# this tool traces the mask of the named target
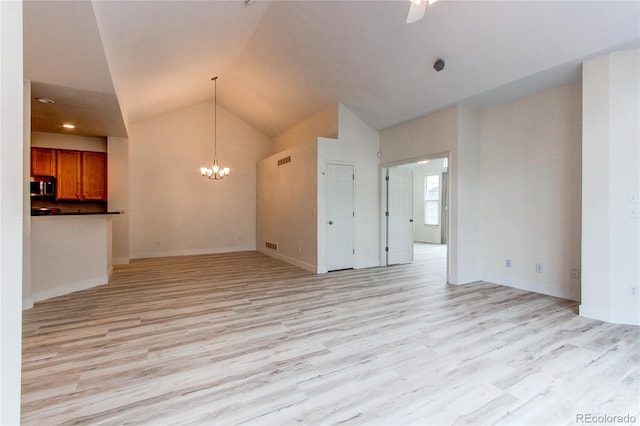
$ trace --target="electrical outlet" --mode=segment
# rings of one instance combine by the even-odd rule
[[[511,259],[506,259],[505,262],[505,267],[510,268],[511,268]]]
[[[537,274],[538,273],[542,273],[543,271],[543,265],[541,263],[537,263],[535,266]]]
[[[580,269],[575,268],[571,270],[571,278],[574,279],[580,279]]]

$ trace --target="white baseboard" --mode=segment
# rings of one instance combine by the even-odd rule
[[[108,283],[108,277],[104,276],[90,280],[74,283],[62,285],[58,287],[48,289],[35,292],[32,293],[32,297],[33,303],[64,295],[78,291],[106,284]]]
[[[592,306],[580,305],[579,310],[579,314],[585,317],[610,323],[632,325],[640,325],[640,315],[638,312],[622,311],[613,311]]]
[[[449,284],[460,285],[468,284],[476,282],[481,280],[480,278],[473,276],[461,276],[459,277],[455,275],[450,274],[447,281]]]
[[[537,293],[556,297],[580,302],[580,296],[579,292],[572,291],[569,289],[549,286],[498,276],[485,275],[482,279],[484,281],[519,289]]]
[[[214,254],[235,252],[252,251],[256,250],[256,246],[238,246],[236,247],[212,248],[205,249],[183,250],[170,250],[164,251],[142,252],[132,254],[131,259],[135,259],[154,258],[163,257],[186,256],[193,255]]]
[[[256,250],[261,253],[294,265],[314,273],[317,273],[317,269],[316,265],[311,264],[307,262],[304,262],[286,255],[281,254],[276,251],[263,249]]]

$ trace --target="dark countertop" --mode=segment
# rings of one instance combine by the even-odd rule
[[[99,215],[111,215],[122,214],[118,211],[98,212],[55,212],[57,213],[49,212],[40,212],[32,211],[31,217],[32,216],[76,216]]]

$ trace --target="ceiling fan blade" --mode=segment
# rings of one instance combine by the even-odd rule
[[[406,21],[407,24],[413,23],[423,18],[427,5],[427,1],[423,1],[417,4],[411,1]]]

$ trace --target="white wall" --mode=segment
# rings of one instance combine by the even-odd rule
[[[257,250],[313,272],[317,271],[317,247],[316,218],[317,202],[316,198],[317,186],[316,178],[318,145],[316,141],[308,141],[296,145],[258,162],[257,167]],[[291,157],[291,162],[278,166],[278,160],[287,157]],[[277,251],[266,247],[266,242],[277,244]]]
[[[92,137],[73,135],[48,133],[42,132],[31,132],[31,146],[35,147],[61,149],[100,152],[107,152],[107,138],[103,137]]]
[[[30,218],[31,206],[30,186],[29,181],[31,170],[31,154],[30,150],[31,142],[31,81],[25,80],[24,85],[23,108],[24,106],[23,119],[23,196],[23,285],[22,291],[23,309],[28,309],[33,307],[33,300],[31,296],[31,222]]]
[[[457,159],[454,163],[457,167],[457,181],[451,181],[451,204],[453,209],[451,216],[455,215],[455,226],[450,229],[451,240],[456,241],[455,254],[449,260],[450,267],[456,271],[452,278],[454,283],[466,283],[478,280],[482,274],[480,251],[480,205],[481,193],[480,180],[481,174],[480,151],[481,143],[480,112],[463,106],[458,106],[458,134]]]
[[[310,142],[315,142],[318,137],[333,138],[338,138],[338,104],[335,104],[330,107],[295,125],[281,134],[273,138],[273,142],[272,153],[277,153],[301,143]]]
[[[582,237],[582,303],[580,307],[581,315],[611,322],[640,325],[640,300],[638,296],[640,277],[640,228],[638,216],[640,189],[640,86],[638,77],[640,73],[639,50],[614,53],[596,58],[583,64],[583,100]]]
[[[419,242],[435,244],[441,244],[441,230],[442,220],[440,210],[438,225],[426,225],[424,222],[425,209],[424,194],[425,176],[438,175],[442,179],[442,173],[447,171],[443,164],[443,159],[434,159],[418,167],[412,168],[413,176],[413,221],[414,241]],[[441,182],[440,189],[440,201],[442,204],[443,198],[442,190],[443,186]]]
[[[213,159],[213,102],[208,102],[129,125],[129,171],[130,175],[129,204],[130,249],[132,258],[152,257],[249,250],[254,250],[256,245],[256,162],[271,153],[271,142],[269,138],[218,105],[217,137],[218,141],[218,157],[220,164],[231,168],[231,175],[221,181],[207,180],[200,175],[200,167],[211,163]]]
[[[481,257],[483,277],[487,281],[580,301],[580,280],[571,278],[571,269],[580,269],[581,201],[581,100],[580,85],[572,85],[548,91],[482,111],[481,118],[481,198],[480,221]],[[542,263],[542,273],[536,273],[536,263]],[[511,259],[511,269],[505,266],[505,259]]]
[[[434,156],[440,153],[450,152],[449,259],[448,281],[458,284],[484,279],[503,284],[574,299],[579,297],[579,282],[571,281],[571,268],[579,267],[580,145],[580,104],[579,87],[574,86],[536,95],[480,112],[461,106],[452,108],[382,131],[381,136],[382,161],[385,165]],[[512,268],[505,272],[504,262],[507,257],[512,258]],[[543,274],[535,273],[535,263],[543,263]]]
[[[129,263],[130,255],[129,206],[129,142],[127,138],[112,137],[110,136],[107,141],[108,159],[108,211],[119,211],[121,214],[113,216],[112,222],[113,260],[113,264],[125,264]]]
[[[33,268],[31,272],[32,280],[32,299],[36,302],[100,285],[107,284],[112,267],[111,256],[112,247],[111,242],[111,215],[66,216],[35,216],[31,218],[31,255]]]
[[[0,216],[0,425],[18,425],[20,420],[22,304],[23,226],[24,214],[23,207],[24,197],[23,114],[23,85],[22,16],[22,2],[12,1],[0,1]]]
[[[371,129],[342,104],[339,104],[339,133],[338,140],[323,138],[318,138],[318,222],[318,272],[327,272],[326,263],[326,168],[328,163],[335,162],[353,163],[355,167],[355,268],[363,268],[381,265],[379,256],[380,238],[380,220],[379,216],[380,206],[379,190],[380,186],[378,153],[379,147],[379,133]]]

